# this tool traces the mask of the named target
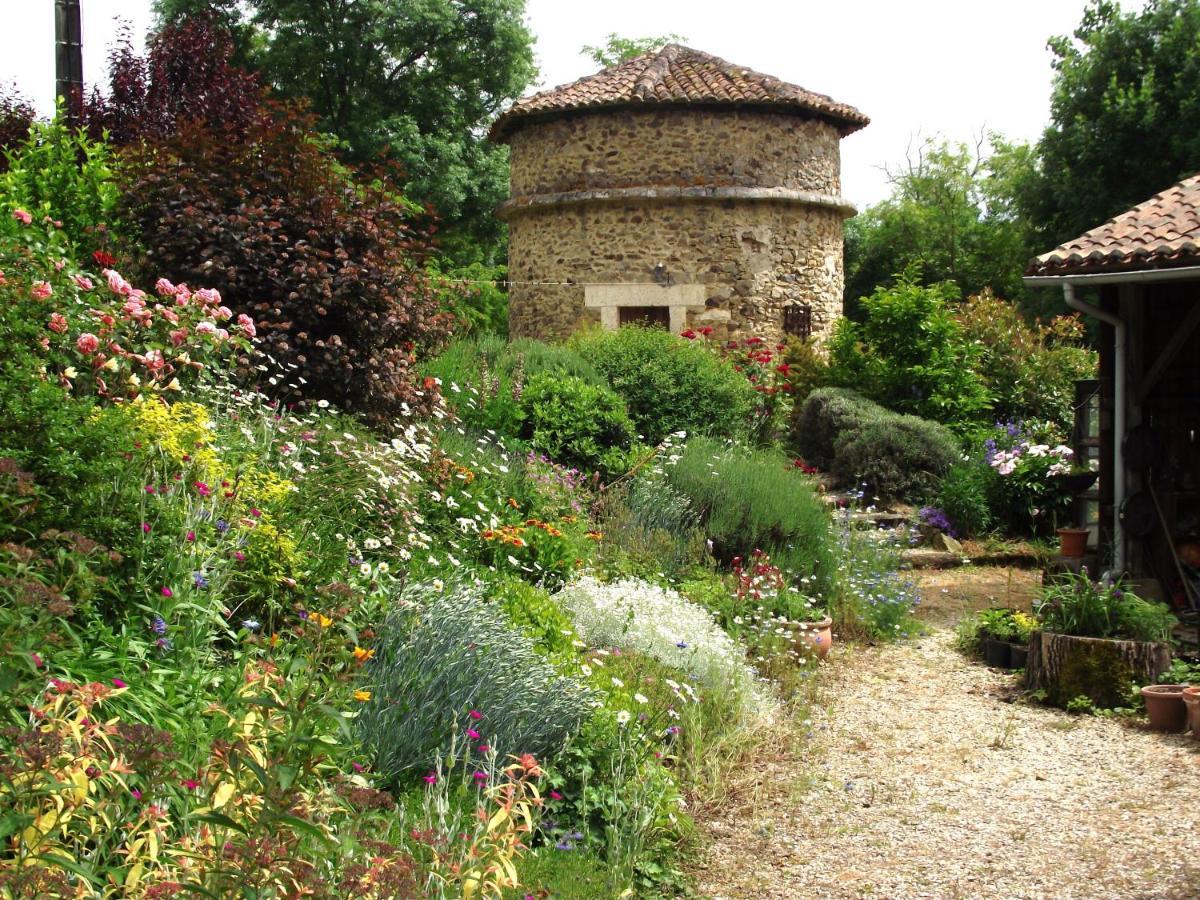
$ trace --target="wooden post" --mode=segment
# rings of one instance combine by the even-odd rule
[[[1078,696],[1087,696],[1097,707],[1108,708],[1126,705],[1129,686],[1134,683],[1143,685],[1153,683],[1171,664],[1172,654],[1169,644],[1149,642],[1079,637],[1039,631],[1031,636],[1026,667],[1026,681],[1028,689],[1045,691],[1047,702],[1062,707]]]
[[[80,0],[55,0],[56,73],[56,97],[63,100],[68,124],[78,128],[82,123],[83,99],[82,41]]]

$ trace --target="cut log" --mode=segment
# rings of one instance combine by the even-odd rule
[[[1161,643],[1080,637],[1040,631],[1031,635],[1026,671],[1026,681],[1028,689],[1045,692],[1047,702],[1063,708],[1076,697],[1087,696],[1097,708],[1110,708],[1128,705],[1131,686],[1152,683],[1170,666],[1172,657],[1170,644]]]

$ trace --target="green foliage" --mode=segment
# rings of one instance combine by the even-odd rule
[[[626,471],[629,465],[629,450],[635,439],[634,427],[621,398],[610,390],[594,386],[575,376],[557,376],[540,372],[528,378],[519,400],[522,419],[521,436],[557,462],[590,472],[597,471],[610,478]]]
[[[999,477],[990,467],[971,460],[965,461],[960,460],[953,465],[943,478],[937,490],[934,505],[943,510],[962,537],[974,537],[987,533],[996,522],[991,503],[994,484]]]
[[[647,443],[658,443],[673,432],[722,436],[743,436],[754,402],[754,394],[746,379],[698,342],[677,337],[662,329],[627,326],[614,331],[594,330],[574,337],[570,345],[600,372],[628,405],[630,416]]]
[[[508,335],[508,291],[494,282],[503,281],[507,270],[504,265],[487,265],[477,262],[459,266],[449,265],[443,260],[430,262],[427,270],[433,287],[439,295],[443,308],[453,313],[458,323],[455,333],[463,335]]]
[[[992,154],[982,157],[982,147],[970,148],[960,143],[926,141],[900,172],[890,174],[891,196],[846,222],[846,294],[848,313],[857,318],[860,300],[903,273],[925,285],[952,281],[965,296],[990,287],[1005,296],[1021,299],[1028,293],[1020,279],[1028,259],[1042,248],[1033,249],[1027,221],[1016,211],[1014,198],[1031,176],[1035,164],[1031,147],[1009,144],[996,134],[988,136]]]
[[[373,693],[358,718],[358,725],[380,771],[391,781],[400,781],[431,767],[455,738],[461,743],[466,729],[473,728],[482,736],[477,740],[502,753],[530,753],[540,758],[554,753],[581,725],[590,702],[588,689],[573,679],[562,676],[535,648],[534,641],[511,628],[503,615],[476,588],[456,586],[439,595],[425,589],[418,609],[393,613],[384,624],[368,671]],[[476,719],[469,714],[473,710],[483,717]]]
[[[869,488],[873,495],[885,501],[897,499],[918,499],[936,491],[943,477],[960,457],[958,442],[950,432],[939,424],[912,416],[885,414],[866,422],[856,429],[844,431],[836,441],[833,474],[844,483],[858,483]]]
[[[689,440],[678,460],[662,468],[668,484],[677,492],[687,497],[707,536],[713,541],[715,555],[726,562],[736,556],[748,557],[757,548],[769,553],[777,564],[793,575],[812,579],[813,588],[818,592],[830,583],[833,565],[828,515],[811,481],[775,451],[753,450],[723,444],[710,438],[699,437]]]
[[[793,415],[804,403],[812,392],[829,385],[831,376],[828,356],[820,347],[816,337],[803,340],[793,337],[787,337],[786,348],[782,355],[782,361],[788,368],[786,378],[790,388]]]
[[[572,643],[574,636],[573,622],[546,590],[515,578],[506,578],[491,585],[490,593],[504,611],[512,625],[533,641],[536,648],[559,661],[574,661],[575,649]]]
[[[1179,657],[1172,659],[1171,666],[1159,676],[1158,683],[1167,684],[1186,684],[1200,686],[1200,661],[1194,660],[1189,660]]]
[[[91,140],[83,132],[71,129],[60,115],[52,122],[34,122],[26,139],[5,152],[9,170],[0,177],[0,204],[5,210],[5,220],[11,208],[22,208],[38,220],[47,216],[60,222],[80,262],[107,242],[106,232],[113,224],[119,193],[114,177],[111,153],[104,143]],[[12,222],[6,222],[0,229],[3,234],[10,229]]]
[[[1122,587],[1120,582],[1093,582],[1085,571],[1079,574],[1067,573],[1057,576],[1046,587],[1035,608],[1047,631],[1082,637],[1107,638],[1142,641],[1164,641],[1169,639],[1176,620],[1165,605],[1144,600]]]
[[[974,366],[991,400],[991,411],[997,421],[1035,420],[1052,422],[1066,434],[1074,425],[1075,381],[1096,377],[1098,355],[1085,345],[1083,325],[1076,316],[1059,316],[1047,324],[1029,324],[1012,304],[987,291],[969,298],[955,314],[966,340],[979,351]]]
[[[907,546],[903,532],[898,531],[889,537],[875,533],[873,528],[857,526],[852,516],[853,507],[847,506],[834,516],[836,570],[825,595],[836,633],[848,638],[884,642],[906,638],[920,631],[920,625],[913,615],[921,595],[910,575],[901,570],[901,550]]]
[[[503,231],[492,211],[508,195],[508,149],[486,141],[486,127],[505,103],[519,97],[534,79],[533,37],[524,21],[524,0],[367,0],[339,0],[315,5],[305,0],[215,0],[157,0],[159,14],[168,22],[202,9],[216,8],[237,31],[241,55],[283,97],[308,100],[322,130],[339,136],[359,161],[385,152],[408,172],[404,192],[423,204],[431,204],[451,227],[444,244],[458,262],[496,264],[503,245]]]
[[[609,67],[659,49],[670,43],[685,43],[687,39],[675,33],[654,37],[627,38],[611,31],[601,45],[584,45],[580,52],[602,67]]]
[[[1038,145],[1041,173],[1027,201],[1027,216],[1040,227],[1042,250],[1073,238],[1200,169],[1200,71],[1195,50],[1200,39],[1200,5],[1193,0],[1153,0],[1142,7],[1125,10],[1113,0],[1091,0],[1074,35],[1052,38],[1055,78],[1051,99],[1051,120]]]
[[[949,282],[925,288],[906,277],[891,288],[879,287],[862,301],[863,321],[839,320],[829,343],[833,382],[855,389],[884,407],[961,428],[981,419],[990,398],[974,369],[978,351],[968,342],[949,305],[959,292]]]
[[[791,420],[790,437],[792,445],[809,464],[828,471],[834,466],[836,443],[844,433],[855,431],[884,414],[883,409],[850,389],[836,388],[820,388],[811,392],[805,402],[796,406]]]

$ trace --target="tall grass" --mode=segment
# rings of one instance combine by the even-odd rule
[[[726,562],[737,556],[746,556],[758,548],[768,552],[776,563],[794,575],[809,578],[812,590],[822,594],[830,586],[835,566],[828,512],[812,482],[777,451],[751,449],[702,437],[692,438],[673,464],[662,467],[669,485],[690,500],[692,511],[698,516],[709,539],[713,542],[713,555]]]

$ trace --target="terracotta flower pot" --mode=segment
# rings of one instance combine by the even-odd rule
[[[1184,703],[1183,696],[1186,685],[1179,684],[1148,685],[1141,689],[1152,729],[1165,732],[1176,733],[1183,730],[1187,721],[1187,708]]]
[[[1184,689],[1182,696],[1186,709],[1188,722],[1193,738],[1200,741],[1200,686],[1191,686]]]
[[[793,648],[799,653],[807,655],[815,655],[818,660],[824,660],[832,646],[832,619],[827,616],[818,621],[795,623],[790,626]]]
[[[1060,539],[1060,555],[1072,558],[1081,558],[1086,555],[1088,538],[1090,534],[1090,529],[1074,528],[1058,528],[1057,533]]]

